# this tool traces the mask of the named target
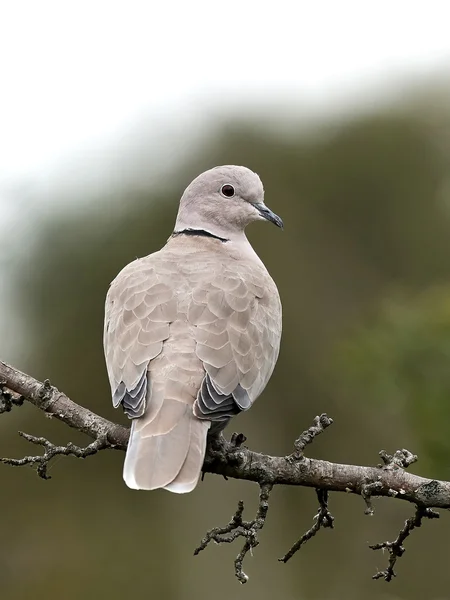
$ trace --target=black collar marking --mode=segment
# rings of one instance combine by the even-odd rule
[[[181,231],[174,231],[172,236],[183,235],[200,236],[209,237],[220,240],[222,243],[229,241],[228,239],[212,234],[212,233],[202,229],[187,228]]]

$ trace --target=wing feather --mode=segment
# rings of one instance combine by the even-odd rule
[[[200,418],[223,423],[242,410],[247,410],[262,391],[270,378],[278,355],[281,330],[281,305],[276,287],[266,270],[256,264],[248,263],[230,264],[228,268],[222,264],[218,264],[218,271],[208,286],[199,283],[192,293],[192,302],[188,309],[188,315],[195,326],[196,354],[202,361],[206,372],[194,406],[194,413]]]
[[[154,269],[142,268],[144,263],[140,259],[127,266],[118,276],[111,285],[106,299],[104,341],[107,368],[112,390],[114,407],[121,405],[129,417],[133,419],[144,415],[148,394],[148,368],[151,360],[157,357],[162,352],[163,342],[169,338],[169,323],[176,318],[176,300],[170,286],[162,282]]]

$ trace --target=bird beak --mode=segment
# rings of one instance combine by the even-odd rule
[[[268,208],[268,207],[261,203],[251,203],[258,211],[263,218],[273,223],[278,227],[282,228],[283,230],[284,226],[282,219]]]

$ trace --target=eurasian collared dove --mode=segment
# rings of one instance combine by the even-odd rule
[[[251,221],[268,220],[282,228],[283,222],[264,203],[264,191],[260,178],[248,168],[237,166],[220,166],[199,175],[186,189],[181,199],[174,231],[162,250],[127,265],[111,284],[106,298],[104,340],[106,363],[115,407],[121,405],[132,422],[131,433],[122,476],[130,488],[147,490],[162,488],[179,493],[192,491],[197,484],[203,463],[208,435],[219,434],[231,417],[249,408],[265,387],[272,373],[278,356],[281,333],[281,305],[277,287],[245,236],[244,229]]]

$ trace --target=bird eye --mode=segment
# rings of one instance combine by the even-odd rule
[[[222,195],[228,198],[230,198],[234,196],[235,194],[235,190],[233,186],[229,184],[226,184],[222,186],[221,191]]]

